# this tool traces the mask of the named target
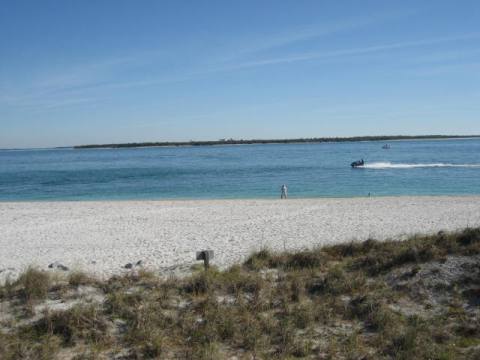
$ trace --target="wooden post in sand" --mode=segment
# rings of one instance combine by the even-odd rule
[[[204,262],[204,264],[205,270],[208,270],[210,262],[210,260],[214,258],[214,251],[212,250],[205,250],[201,251],[198,251],[196,254],[196,260],[203,260]]]

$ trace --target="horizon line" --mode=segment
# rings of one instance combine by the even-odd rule
[[[361,141],[377,141],[388,140],[392,141],[399,140],[458,139],[480,138],[480,134],[474,134],[468,135],[464,134],[460,135],[454,135],[450,134],[446,135],[440,134],[406,135],[394,134],[396,135],[373,135],[351,136],[304,137],[292,138],[252,138],[248,139],[238,138],[225,138],[214,140],[199,140],[177,141],[154,141],[132,142],[115,143],[93,144],[89,144],[59,147],[55,147],[56,149],[67,148],[79,149],[100,148],[126,148],[149,147],[187,146],[241,145],[292,143],[336,142]]]
[[[178,140],[164,141],[148,141],[94,144],[70,145],[62,146],[40,147],[2,148],[0,148],[0,151],[42,150],[80,149],[107,148],[120,148],[153,147],[182,146],[233,145],[243,145],[262,144],[295,143],[332,142],[365,141],[375,141],[388,140],[392,141],[401,140],[458,139],[480,138],[480,134],[464,134],[460,135],[448,134],[426,134],[406,135],[396,134],[394,135],[374,135],[342,136],[310,137],[284,138],[274,138],[270,139],[264,138],[251,138],[247,139],[239,138],[226,138],[214,140],[194,140],[182,141]]]

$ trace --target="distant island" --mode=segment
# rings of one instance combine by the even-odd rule
[[[381,141],[406,140],[425,140],[444,139],[467,138],[479,138],[480,135],[418,135],[414,136],[396,135],[390,136],[369,136],[347,137],[332,137],[310,138],[282,139],[251,139],[247,140],[243,139],[222,139],[210,141],[198,141],[160,142],[127,143],[111,144],[98,144],[74,146],[74,149],[116,148],[158,147],[185,146],[203,146],[226,145],[268,144],[310,143],[337,142]]]

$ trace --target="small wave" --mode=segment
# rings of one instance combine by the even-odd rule
[[[467,168],[480,168],[480,164],[462,164],[440,163],[420,163],[416,164],[402,163],[380,162],[374,162],[372,163],[368,163],[363,166],[363,168],[376,169],[399,169],[422,168],[441,168],[446,167]]]

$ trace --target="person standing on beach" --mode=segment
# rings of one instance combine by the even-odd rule
[[[284,183],[281,187],[281,199],[286,199],[287,197],[288,188],[287,187]]]

